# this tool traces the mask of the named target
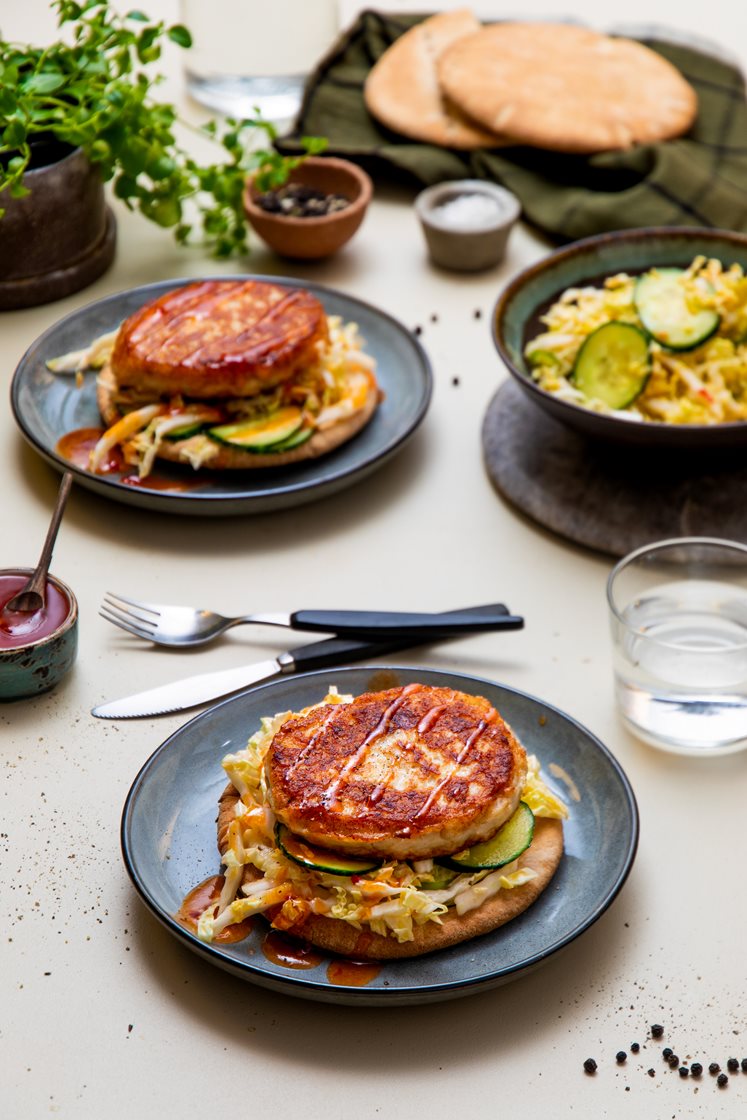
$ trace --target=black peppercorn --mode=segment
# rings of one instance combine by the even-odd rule
[[[588,1074],[594,1074],[597,1069],[597,1065],[596,1061],[592,1058],[587,1058],[583,1064],[584,1071]]]
[[[678,1071],[681,1078],[686,1078],[689,1074],[689,1069],[685,1066],[681,1066]]]
[[[668,1060],[673,1054],[673,1050],[669,1047],[665,1047],[662,1052],[663,1057]]]
[[[727,1067],[729,1071],[734,1072],[738,1071],[739,1067],[739,1063],[737,1059],[732,1057],[727,1060]]]
[[[482,311],[479,309],[475,309],[474,313],[474,317],[476,320],[481,318],[482,316]]]
[[[422,333],[422,327],[418,325],[413,328],[413,334],[417,337],[421,335]]]
[[[635,1042],[630,1045],[630,1050],[634,1053],[638,1053],[640,1049],[640,1047],[639,1043]]]
[[[701,1076],[703,1071],[702,1064],[698,1062],[692,1062],[690,1069],[692,1076],[697,1077]]]
[[[743,1058],[741,1061],[741,1068],[743,1072],[747,1072],[747,1058]]]
[[[726,1086],[729,1080],[727,1074],[723,1073],[719,1073],[717,1078],[717,1082],[718,1086],[722,1088]]]
[[[616,1057],[616,1061],[618,1064],[622,1064],[626,1062],[627,1056],[626,1052],[621,1050],[621,1051],[617,1052]]]
[[[671,1068],[676,1068],[679,1066],[680,1060],[676,1054],[672,1054],[668,1059],[668,1063]]]
[[[651,1067],[647,1072],[650,1077],[654,1077],[655,1075],[655,1070]]]
[[[650,1027],[652,1038],[662,1038],[664,1031],[664,1027],[659,1024],[654,1024]]]
[[[720,1072],[720,1064],[714,1062],[709,1065],[709,1073],[714,1076]]]

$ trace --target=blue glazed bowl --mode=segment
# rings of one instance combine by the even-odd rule
[[[47,578],[69,602],[69,611],[63,622],[51,633],[24,645],[8,649],[0,649],[0,702],[34,696],[49,691],[59,683],[73,666],[77,652],[78,626],[78,608],[77,601],[71,589],[60,580],[51,575]],[[30,576],[33,569],[18,568],[4,570],[3,574]]]
[[[527,341],[542,329],[538,316],[567,288],[597,282],[618,272],[641,273],[655,266],[687,266],[698,254],[718,258],[724,265],[739,264],[747,271],[747,236],[729,231],[683,227],[651,227],[613,232],[587,238],[555,251],[519,274],[504,290],[497,301],[493,318],[493,337],[498,353],[518,386],[543,411],[586,436],[609,443],[618,443],[653,449],[716,450],[747,445],[747,422],[742,421],[708,425],[680,425],[630,420],[589,411],[546,392],[535,383],[522,353]]]

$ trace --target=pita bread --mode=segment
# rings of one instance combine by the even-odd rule
[[[374,65],[367,78],[364,89],[364,99],[369,112],[387,128],[416,140],[458,149],[470,149],[495,146],[501,142],[500,138],[466,119],[463,113],[443,96],[436,76],[436,62],[443,51],[454,42],[477,31],[481,25],[469,10],[462,9],[435,15],[414,26],[395,41]]]
[[[329,428],[315,432],[306,442],[285,452],[267,453],[257,453],[216,443],[217,454],[202,464],[199,469],[225,470],[279,467],[319,457],[328,453],[349,440],[369,422],[381,399],[380,390],[370,387],[364,406],[351,416],[340,421]],[[97,380],[97,403],[105,424],[109,427],[121,417],[115,402],[117,386],[111,367],[107,365],[102,369]],[[181,440],[164,440],[159,446],[157,457],[168,461],[191,465],[187,456],[191,442],[189,438]]]
[[[414,940],[400,944],[394,937],[385,937],[368,930],[362,931],[343,921],[313,914],[292,930],[293,934],[324,950],[357,959],[379,960],[415,957],[454,945],[492,931],[523,913],[547,887],[559,864],[563,853],[563,827],[560,819],[536,818],[533,842],[521,857],[521,866],[537,871],[537,877],[522,886],[500,892],[475,909],[461,916],[451,907],[440,923],[430,921],[414,928]],[[238,793],[230,783],[220,798],[217,826],[218,846],[222,856],[226,847],[228,825],[234,818]],[[251,880],[260,874],[250,865],[245,872],[245,880]]]
[[[636,143],[650,143],[679,136],[691,126],[697,113],[697,95],[675,67],[644,45],[624,38],[612,38],[575,25],[541,23],[507,23],[488,26],[453,43],[437,60],[437,75],[444,93],[463,111],[486,128],[510,134],[516,142],[569,153],[588,153],[629,148]]]

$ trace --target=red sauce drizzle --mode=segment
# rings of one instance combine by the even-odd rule
[[[0,649],[9,649],[18,648],[48,636],[58,629],[70,614],[71,605],[67,597],[55,585],[48,581],[46,585],[45,598],[45,607],[35,612],[20,612],[8,610],[6,605],[28,582],[29,574],[15,573],[0,574]]]
[[[301,970],[314,968],[324,961],[323,955],[307,943],[291,940],[278,931],[270,930],[263,939],[261,946],[264,956],[273,963],[288,968]]]
[[[130,487],[157,491],[178,492],[189,492],[200,488],[205,485],[204,480],[196,479],[172,479],[149,474],[144,479],[135,474],[124,476],[120,479],[121,483]]]
[[[364,961],[336,959],[330,962],[327,971],[327,978],[330,983],[338,985],[359,987],[364,986],[372,981],[380,974],[381,965],[375,963]]]
[[[192,933],[196,934],[198,921],[203,913],[218,902],[224,883],[224,876],[214,875],[205,880],[187,894],[175,916],[177,922]],[[243,940],[251,933],[254,926],[254,919],[250,917],[227,927],[214,937],[214,943],[230,944]]]
[[[59,455],[73,464],[85,470],[90,471],[90,460],[91,454],[106,429],[94,427],[77,429],[63,435],[56,445],[56,450]],[[118,473],[124,469],[124,461],[119,447],[114,447],[109,451],[107,459],[96,473],[101,474]]]
[[[415,815],[415,821],[428,811],[441,792],[452,779],[458,768],[466,759],[474,743],[478,740],[495,716],[495,710],[491,708],[485,719],[480,720],[479,724],[471,732],[458,756],[454,765],[444,779],[433,788]]]

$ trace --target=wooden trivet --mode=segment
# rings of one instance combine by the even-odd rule
[[[619,557],[650,541],[683,536],[712,536],[747,543],[747,450],[715,455],[703,452],[645,452],[631,446],[605,444],[585,438],[548,416],[529,400],[513,382],[506,382],[498,389],[485,414],[482,435],[485,464],[492,483],[502,496],[544,527],[576,543]]]

